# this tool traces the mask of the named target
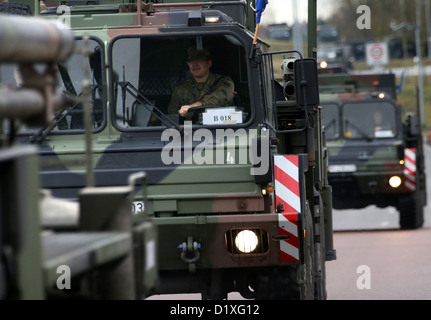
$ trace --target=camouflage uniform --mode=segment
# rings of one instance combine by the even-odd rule
[[[200,101],[205,105],[212,105],[229,106],[233,105],[234,89],[234,84],[232,79],[228,76],[222,76],[214,73],[210,73],[206,83],[198,83],[192,78],[179,85],[174,89],[168,109],[168,114],[177,114],[182,105],[188,105],[198,101]],[[187,115],[187,119],[191,118],[192,111]]]

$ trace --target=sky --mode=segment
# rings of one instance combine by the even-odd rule
[[[297,4],[297,16],[293,12],[293,6],[294,0],[268,0],[268,3],[262,17],[261,23],[263,24],[278,23],[287,22],[290,26],[293,22],[295,16],[301,21],[307,21],[308,0],[296,0]],[[324,17],[328,15],[331,11],[331,0],[317,0],[317,8],[318,16]]]

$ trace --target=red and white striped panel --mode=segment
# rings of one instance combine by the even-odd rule
[[[298,155],[275,155],[274,160],[275,196],[275,208],[279,202],[282,204],[284,209],[283,212],[278,215],[279,229],[279,235],[288,236],[287,238],[280,241],[280,261],[299,261],[298,224],[298,213],[301,212],[301,203],[300,199]]]
[[[299,182],[299,178],[298,155],[276,155],[274,157],[275,197],[275,203],[276,207],[279,202],[284,206],[284,212],[301,212],[300,203]]]
[[[404,151],[404,167],[405,185],[405,189],[408,191],[414,191],[416,188],[416,149],[414,148],[406,148]]]
[[[297,213],[286,213],[284,214],[278,214],[279,230],[279,235],[288,236],[286,239],[280,240],[280,261],[299,261],[299,247],[298,234],[297,217]]]

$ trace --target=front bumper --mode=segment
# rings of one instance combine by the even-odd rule
[[[301,213],[294,213],[280,214],[247,214],[175,217],[167,217],[153,218],[158,230],[158,264],[160,270],[171,270],[192,269],[204,269],[273,266],[296,264],[300,263],[302,259],[300,250],[304,234],[302,225]],[[259,244],[255,250],[249,253],[242,253],[235,248],[234,238],[240,230],[250,229],[258,235]],[[184,244],[189,248],[188,252],[184,253]],[[196,260],[196,247],[199,252]],[[191,248],[195,242],[195,248]]]
[[[352,173],[330,173],[328,176],[329,184],[332,186],[334,195],[353,195],[358,196],[384,194],[399,194],[408,192],[406,189],[406,185],[407,179],[402,171],[396,171],[388,173],[368,172],[358,172]],[[392,176],[396,176],[400,177],[402,182],[400,186],[396,188],[392,188],[389,184],[389,180]]]

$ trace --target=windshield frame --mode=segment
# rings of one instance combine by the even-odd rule
[[[98,133],[104,130],[108,123],[107,114],[107,93],[105,59],[105,49],[103,41],[98,36],[88,36],[88,41],[95,41],[100,49],[100,66],[101,70],[100,79],[101,83],[99,85],[101,89],[99,92],[101,103],[101,113],[102,115],[100,125],[92,128],[92,133]],[[57,120],[53,118],[51,124],[45,127],[23,127],[18,131],[17,135],[21,137],[29,136],[33,138],[38,138],[35,140],[41,141],[48,135],[52,136],[71,135],[83,134],[85,130],[83,122],[82,124],[82,128],[67,128],[61,129],[57,128],[58,122],[55,127],[50,126]],[[63,89],[63,93],[67,91],[59,69],[57,70],[58,80],[58,84],[56,88],[58,90]],[[75,41],[86,41],[82,35],[75,36]],[[79,49],[75,48],[73,55],[82,55]],[[64,112],[68,113],[67,108],[55,113],[55,115],[59,115]],[[83,85],[84,78],[78,79]],[[71,57],[70,57],[62,63],[70,61]],[[92,105],[92,112],[94,112],[94,102]],[[90,74],[94,76],[94,72],[90,70]],[[90,80],[91,85],[93,82],[94,78]],[[68,72],[66,76],[70,76],[70,72]],[[85,75],[85,70],[81,72]],[[79,66],[82,68],[85,66]]]
[[[398,119],[400,110],[392,100],[388,99],[372,99],[374,100],[352,101],[345,102],[340,106],[341,118],[341,133],[343,138],[347,140],[364,140],[371,141],[377,139],[377,140],[386,139],[394,139],[398,137],[400,131]],[[346,106],[365,105],[382,105],[386,104],[386,105],[390,106],[393,111],[393,122],[390,124],[393,125],[391,130],[393,134],[389,136],[388,135],[384,136],[376,136],[376,134],[372,135],[361,126],[366,123],[371,123],[369,122],[358,123],[351,121],[345,117],[346,111],[345,113]],[[345,125],[346,120],[357,129],[355,130],[359,130],[359,137],[350,137],[347,133]],[[371,117],[368,115],[369,119],[367,120],[371,121]]]
[[[243,123],[215,125],[201,124],[193,124],[193,128],[206,128],[211,130],[221,128],[241,128],[250,127],[256,118],[256,108],[254,100],[252,98],[252,77],[250,73],[250,61],[246,58],[249,54],[249,49],[245,41],[239,37],[236,33],[228,30],[215,30],[211,32],[200,32],[186,33],[171,32],[164,34],[130,34],[118,35],[109,42],[108,49],[108,58],[109,68],[108,72],[110,81],[109,88],[110,99],[114,99],[117,101],[111,101],[110,106],[110,111],[111,125],[121,132],[137,132],[162,131],[168,128],[177,128],[173,125],[168,127],[162,123],[158,125],[128,127],[117,124],[117,116],[118,103],[121,103],[121,88],[119,85],[117,91],[117,97],[114,93],[115,89],[114,78],[114,50],[116,42],[122,39],[135,39],[155,41],[158,39],[167,40],[170,38],[175,38],[173,43],[182,39],[189,39],[199,37],[209,38],[212,37],[226,37],[225,41],[237,46],[238,50],[238,54],[243,53],[245,57],[242,57],[241,66],[238,66],[238,73],[241,83],[246,89],[248,96],[248,107],[247,112],[251,113]],[[118,76],[118,82],[123,82],[122,74]],[[189,71],[187,65],[184,60],[185,72]],[[235,44],[226,38],[234,38]],[[238,83],[234,80],[236,93]],[[184,124],[180,123],[179,126],[182,131]],[[232,75],[229,73],[224,73],[223,76]],[[213,59],[216,55],[213,52]],[[183,68],[182,63],[179,67]],[[167,115],[166,111],[164,114]]]

